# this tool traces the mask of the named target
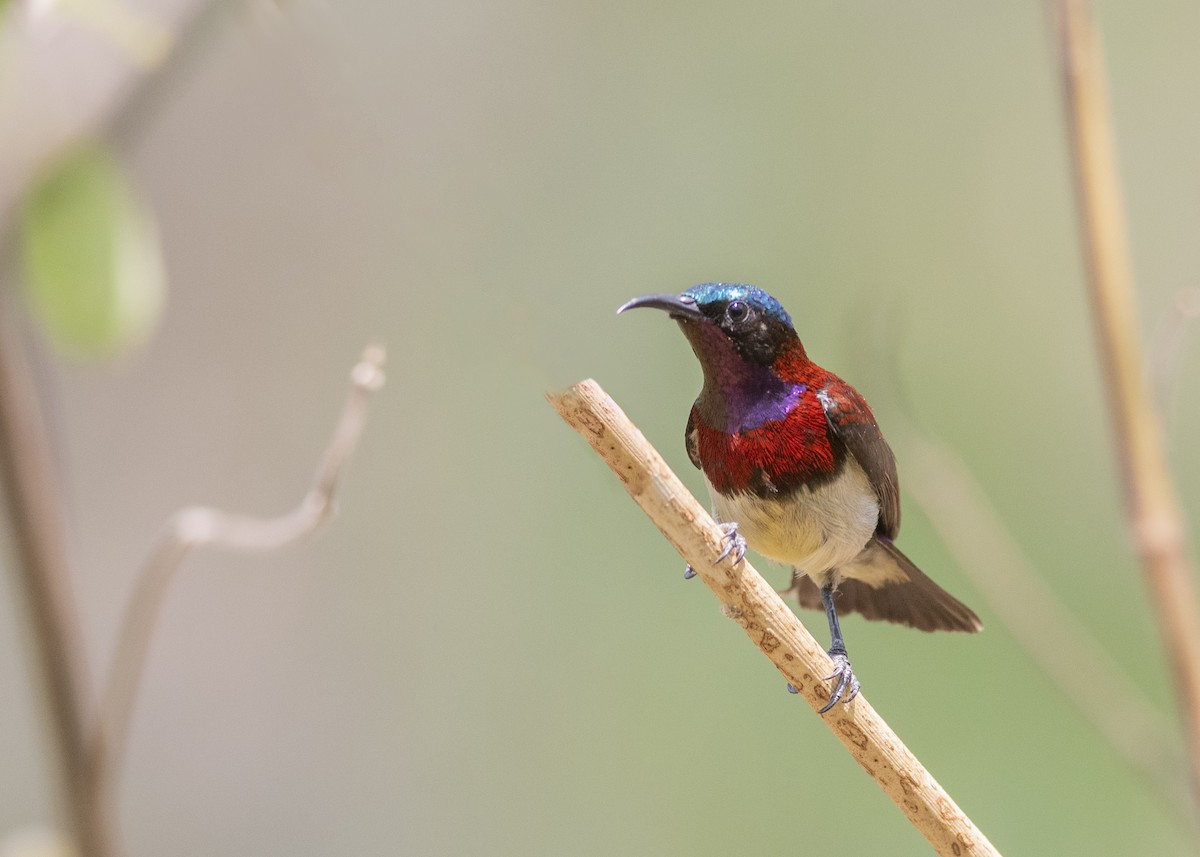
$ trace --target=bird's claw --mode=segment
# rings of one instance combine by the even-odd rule
[[[837,679],[837,683],[832,692],[826,705],[818,712],[824,714],[834,707],[840,701],[848,705],[860,692],[860,683],[854,675],[847,653],[834,650],[828,653],[835,665],[834,671],[823,679],[828,680]]]
[[[732,555],[734,566],[741,562],[747,550],[746,540],[738,532],[738,525],[733,522],[718,524],[723,532],[723,538],[726,543],[724,550],[717,556],[716,563],[721,562]],[[684,579],[689,580],[695,577],[697,573],[689,563],[685,568]]]
[[[723,532],[723,537],[726,543],[724,550],[718,556],[715,562],[719,563],[732,555],[734,565],[739,564],[744,558],[747,548],[746,540],[738,531],[738,524],[734,522],[727,522],[718,524]]]

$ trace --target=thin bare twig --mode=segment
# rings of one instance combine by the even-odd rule
[[[1200,285],[1179,289],[1171,306],[1159,323],[1151,340],[1149,364],[1152,384],[1160,410],[1167,410],[1168,394],[1172,387],[1183,347],[1196,322],[1200,317]]]
[[[815,711],[828,701],[828,685],[820,678],[832,672],[832,662],[775,591],[747,561],[713,563],[723,546],[722,531],[639,431],[595,382],[589,380],[547,397],[567,423],[585,437],[625,485],[627,491],[722,603],[724,614],[734,619]],[[996,850],[861,695],[849,705],[839,705],[821,719],[940,855],[999,855]]]
[[[1110,744],[1122,759],[1156,791],[1182,828],[1195,837],[1195,828],[1179,758],[1180,741],[1168,720],[1114,660],[1102,644],[1041,578],[1002,521],[964,461],[949,448],[915,434],[906,442],[907,488],[958,563],[1015,640]]]
[[[86,857],[112,857],[117,851],[107,791],[94,776],[94,759],[87,741],[93,716],[91,690],[86,671],[79,624],[71,592],[55,474],[37,394],[25,353],[25,336],[13,317],[11,290],[0,295],[0,469],[15,560],[14,567],[24,589],[38,664],[37,674],[44,683],[49,725],[59,760],[60,788],[69,825],[80,853]]]
[[[1198,833],[1186,787],[1186,767],[1179,759],[1181,744],[1174,726],[1071,609],[1044,581],[994,506],[962,455],[918,426],[899,371],[898,325],[893,311],[869,338],[879,349],[872,362],[886,377],[872,398],[879,410],[890,412],[889,435],[900,459],[906,462],[904,485],[962,570],[971,580],[986,604],[1029,657],[1111,745],[1117,754],[1158,793],[1182,829],[1194,837]]]
[[[276,550],[313,532],[332,514],[337,481],[362,432],[370,396],[384,384],[384,350],[376,345],[367,348],[351,373],[351,386],[336,428],[308,492],[294,510],[278,517],[260,518],[238,515],[207,507],[195,506],[179,510],[168,522],[142,571],[124,618],[102,701],[100,725],[94,736],[100,767],[105,777],[112,777],[123,755],[131,715],[155,619],[169,583],[186,557],[198,547],[216,546],[238,551],[253,552]]]
[[[1082,226],[1090,298],[1103,366],[1125,506],[1170,665],[1187,746],[1194,799],[1200,808],[1200,620],[1182,517],[1169,467],[1156,399],[1147,393],[1148,380],[1139,338],[1134,290],[1100,43],[1085,0],[1053,0],[1076,186]]]

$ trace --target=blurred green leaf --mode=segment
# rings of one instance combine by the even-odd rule
[[[20,230],[26,296],[32,311],[49,339],[62,351],[73,356],[94,357],[109,356],[146,338],[160,313],[164,291],[164,270],[154,221],[136,199],[118,163],[102,146],[94,145],[77,150],[29,194],[23,208]]]

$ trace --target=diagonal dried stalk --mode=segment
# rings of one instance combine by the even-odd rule
[[[867,338],[879,351],[871,356],[872,372],[882,377],[871,397],[878,413],[888,413],[889,437],[899,460],[907,462],[905,487],[959,566],[975,586],[989,612],[996,615],[1016,642],[1059,690],[1080,711],[1126,763],[1158,796],[1184,832],[1192,838],[1200,834],[1186,783],[1187,767],[1180,758],[1181,742],[1173,722],[1117,662],[1098,637],[1077,618],[1070,606],[1046,584],[965,460],[956,450],[920,427],[900,373],[900,328],[893,312],[876,315],[877,326]],[[1186,320],[1167,319],[1163,327],[1185,327]],[[1178,313],[1187,311],[1181,298]]]
[[[1104,646],[1045,582],[1028,559],[962,458],[950,449],[913,431],[903,442],[908,472],[906,487],[960,567],[967,573],[993,614],[998,616],[1014,639],[1110,744],[1117,754],[1157,793],[1163,805],[1189,835],[1196,835],[1183,766],[1178,758],[1181,745],[1171,722],[1112,657]]]
[[[729,561],[713,564],[723,545],[722,531],[639,431],[595,382],[589,380],[547,397],[566,422],[586,438],[625,485],[627,491],[722,603],[724,614],[734,619],[815,711],[825,704],[829,690],[821,678],[834,668],[825,652],[773,589],[745,560],[734,567]],[[937,851],[947,857],[998,855],[996,850],[861,695],[851,705],[838,706],[821,719]]]
[[[377,346],[368,347],[351,372],[351,387],[333,435],[308,492],[294,510],[274,518],[255,518],[198,506],[181,509],[170,518],[143,569],[125,614],[101,706],[100,724],[92,738],[99,778],[112,778],[123,754],[131,714],[156,616],[171,580],[187,556],[198,547],[211,546],[246,552],[275,550],[314,532],[334,512],[334,495],[339,477],[362,432],[370,396],[383,385],[384,350]]]
[[[1194,799],[1200,808],[1200,620],[1182,515],[1171,476],[1157,403],[1151,394],[1139,338],[1134,291],[1103,62],[1098,36],[1084,0],[1054,0],[1052,8],[1057,31],[1076,187],[1085,249],[1089,291],[1105,379],[1126,511],[1170,665],[1187,744]]]

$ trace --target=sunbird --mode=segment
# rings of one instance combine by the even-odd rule
[[[895,458],[863,396],[841,378],[810,360],[784,307],[766,291],[744,284],[707,282],[675,295],[656,294],[635,298],[617,310],[650,307],[667,312],[688,339],[703,371],[703,387],[691,410],[684,435],[691,462],[702,471],[728,545],[720,557],[739,562],[748,546],[765,557],[793,568],[792,587],[802,608],[824,609],[829,625],[834,671],[824,679],[834,681],[824,714],[840,701],[848,703],[859,693],[860,683],[852,668],[838,620],[839,613],[857,612],[869,620],[886,620],[926,631],[944,630],[974,633],[983,628],[975,613],[928,577],[894,545],[900,526],[900,497]]]

